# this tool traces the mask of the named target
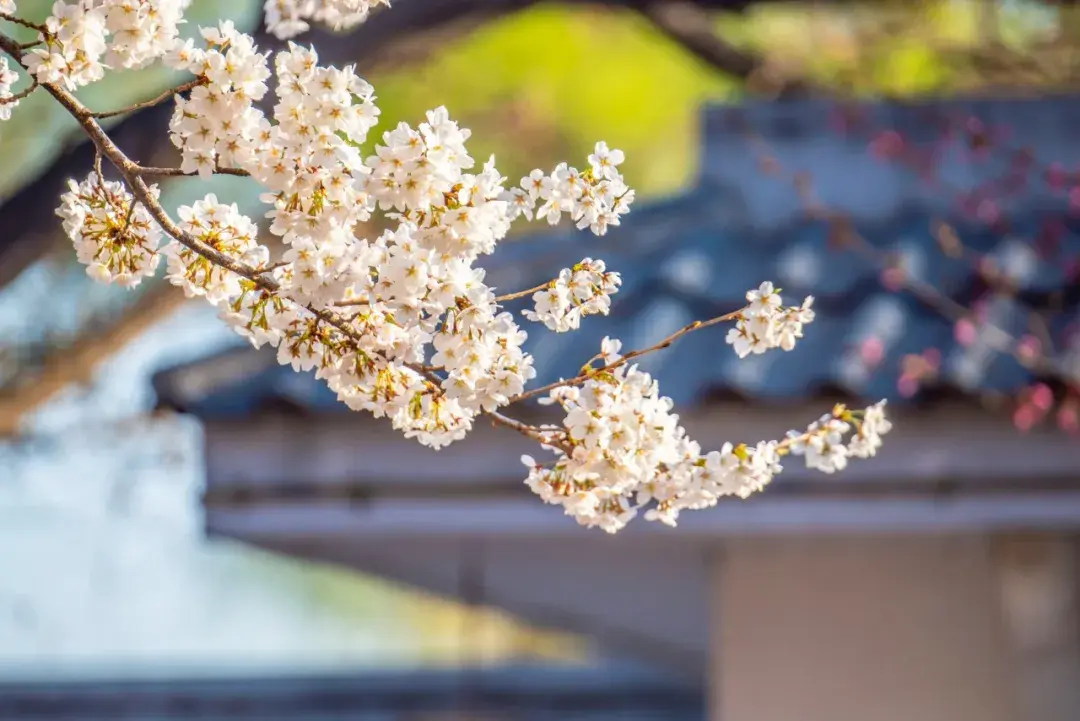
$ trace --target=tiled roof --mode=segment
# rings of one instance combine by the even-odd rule
[[[793,352],[776,351],[740,361],[724,342],[724,327],[687,335],[671,349],[642,358],[642,365],[660,378],[662,391],[680,404],[694,403],[714,393],[730,393],[763,401],[790,401],[828,391],[904,402],[897,385],[901,358],[936,347],[942,356],[940,386],[963,393],[1018,390],[1033,378],[1017,360],[993,351],[982,338],[967,346],[956,342],[951,321],[909,294],[892,292],[882,284],[880,264],[853,251],[831,247],[829,224],[792,215],[778,223],[750,218],[733,210],[731,183],[709,169],[723,161],[715,152],[725,146],[717,109],[707,113],[709,133],[701,182],[685,195],[636,207],[620,226],[604,237],[557,229],[506,241],[488,265],[487,282],[504,292],[537,285],[585,256],[600,258],[624,277],[609,317],[587,317],[580,331],[559,335],[529,323],[528,351],[534,355],[540,383],[571,376],[596,351],[603,336],[619,337],[627,348],[648,346],[691,321],[712,317],[741,306],[745,291],[766,279],[776,281],[790,302],[814,294],[817,318]],[[913,196],[889,207],[886,217],[855,217],[853,226],[868,243],[901,259],[910,276],[936,287],[952,301],[968,307],[981,298],[990,323],[1016,336],[1028,332],[1026,307],[1056,304],[1065,309],[1054,322],[1057,336],[1080,319],[1080,288],[1073,268],[1062,259],[1080,257],[1080,217],[1062,215],[1063,202],[1033,191],[1025,203],[1012,206],[1007,231],[964,220]],[[211,395],[178,394],[168,373],[157,384],[166,401],[202,413],[245,412],[274,397],[313,407],[335,407],[333,395],[311,378],[248,356],[261,370],[222,384]],[[809,102],[801,115],[789,106],[756,105],[744,111],[764,136],[779,135],[776,155],[801,158],[789,123],[821,124],[822,106]],[[969,250],[986,255],[1017,289],[1010,297],[986,295],[986,282],[970,261],[951,258],[943,252],[931,228],[946,219]],[[739,189],[739,201],[774,197],[779,208],[792,189],[759,173],[748,173]],[[1069,109],[1061,117],[1080,115],[1080,100],[994,103],[994,116],[1003,124],[1012,107],[1019,118],[1037,117],[1040,102],[1048,113],[1054,103]],[[1057,127],[1064,156],[1080,154],[1080,131],[1061,123],[1041,123],[1038,147],[1050,154]],[[1035,241],[1056,223],[1054,252],[1043,252]],[[837,149],[838,164],[856,155]],[[768,124],[769,112],[791,122]],[[516,312],[528,301],[520,300],[510,305]],[[834,168],[823,177],[839,178]]]

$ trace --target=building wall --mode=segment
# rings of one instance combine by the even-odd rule
[[[718,620],[713,634],[712,716],[715,721],[1012,721],[1015,717],[1007,635],[1001,618],[997,576],[989,542],[979,537],[782,539],[729,544],[715,563],[712,585],[713,613]]]
[[[1008,633],[1019,717],[1025,721],[1076,721],[1080,716],[1080,624],[1078,620],[1078,562],[1076,537],[1072,534],[1014,533],[995,538],[994,553],[1005,628]]]

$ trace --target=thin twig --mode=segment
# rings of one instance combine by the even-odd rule
[[[103,119],[117,116],[154,106],[166,101],[178,94],[192,89],[197,86],[202,85],[206,83],[206,78],[199,77],[168,90],[149,100],[134,104],[118,110],[103,112],[96,112],[91,114],[93,118]]]
[[[4,20],[35,30],[44,35],[49,35],[48,31],[45,25],[33,23],[7,13],[0,13],[0,20]],[[3,48],[9,52],[11,51],[6,48]]]
[[[147,177],[189,177],[197,175],[197,171],[193,172],[186,172],[179,168],[148,167],[142,166],[135,166],[132,172],[137,175]],[[213,174],[243,177],[249,177],[250,173],[248,171],[238,168],[215,168]]]
[[[535,287],[517,292],[495,297],[495,302],[506,302],[531,295],[537,292],[547,289],[550,285],[552,281],[548,281]]]
[[[0,98],[0,105],[15,103],[27,97],[35,90],[39,87],[39,83],[37,79],[33,78],[31,85],[18,93],[6,98]]]
[[[653,345],[646,348],[630,351],[615,362],[596,369],[591,369],[575,377],[554,382],[522,393],[510,398],[508,404],[513,404],[543,394],[560,387],[581,384],[598,374],[615,369],[638,357],[667,348],[684,335],[725,322],[739,318],[744,309],[740,309],[705,321],[696,321],[687,325]]]

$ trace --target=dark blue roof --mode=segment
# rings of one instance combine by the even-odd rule
[[[642,358],[642,365],[660,378],[662,391],[682,406],[720,392],[766,401],[792,401],[806,396],[839,392],[870,399],[910,400],[899,393],[897,380],[903,356],[938,348],[942,361],[938,386],[965,393],[1018,390],[1034,378],[1015,358],[992,351],[980,342],[963,346],[955,340],[952,322],[908,292],[893,292],[883,285],[880,261],[830,243],[836,226],[794,215],[785,222],[763,225],[732,213],[730,187],[704,168],[699,186],[680,196],[639,206],[605,237],[557,229],[506,241],[488,264],[487,282],[503,293],[537,285],[583,257],[601,258],[625,280],[608,317],[587,317],[580,331],[559,335],[525,321],[540,383],[574,375],[605,335],[623,339],[625,349],[649,346],[687,323],[732,311],[743,304],[745,291],[768,279],[778,283],[790,303],[813,294],[817,318],[793,352],[776,351],[740,360],[724,341],[725,327],[689,334],[669,350]],[[853,227],[869,244],[898,258],[911,276],[940,290],[951,302],[969,307],[980,300],[991,323],[1014,336],[1028,333],[1029,308],[1060,307],[1054,331],[1080,320],[1080,288],[1065,258],[1080,258],[1080,218],[1063,212],[1067,205],[1036,195],[1012,211],[1007,225],[994,227],[941,213],[910,197],[883,217],[852,218]],[[268,401],[281,400],[311,408],[343,408],[321,383],[245,351],[234,357],[251,366],[205,393],[178,393],[175,372],[161,375],[156,384],[164,402],[209,416],[249,413]],[[944,253],[932,229],[946,219],[969,250],[993,260],[996,269],[1010,278],[1015,291],[1008,296],[988,295],[986,281],[969,258],[955,260]],[[781,182],[756,173],[745,178],[740,199],[791,193]],[[1034,240],[1055,223],[1057,238],[1053,252],[1040,252]],[[1032,103],[1065,103],[1056,100],[1014,102],[1022,118],[1030,115]],[[805,122],[820,122],[820,105],[809,103]],[[785,104],[773,111],[790,119],[802,117]],[[750,116],[761,120],[771,106],[754,105]],[[879,349],[878,358],[868,362],[867,341]],[[1069,100],[1067,117],[1076,116],[1080,102]],[[525,298],[510,305],[517,312],[529,302]],[[707,124],[716,125],[716,111],[710,111]],[[1080,142],[1068,149],[1075,156]],[[1006,114],[997,104],[997,118]]]

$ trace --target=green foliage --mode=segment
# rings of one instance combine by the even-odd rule
[[[581,166],[594,141],[602,139],[628,153],[627,180],[646,194],[669,191],[685,183],[696,156],[697,142],[694,130],[699,109],[705,101],[733,97],[739,88],[734,82],[710,71],[673,44],[661,39],[645,22],[632,13],[614,10],[569,10],[555,6],[542,6],[493,22],[436,50],[420,67],[374,73],[372,77],[384,115],[383,129],[403,120],[416,124],[428,108],[444,103],[455,118],[474,130],[473,154],[479,161],[496,152],[500,169],[514,181],[533,167],[547,167],[563,159]]]

